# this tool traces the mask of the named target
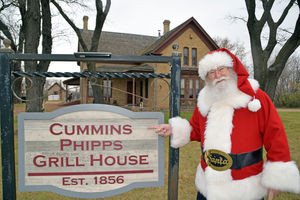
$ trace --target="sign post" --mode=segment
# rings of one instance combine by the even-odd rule
[[[171,80],[171,88],[170,109],[170,118],[175,117],[180,115],[180,95],[181,73],[181,53],[175,51],[172,53],[172,57]],[[168,178],[168,200],[177,200],[178,198],[178,187],[179,165],[179,149],[172,148],[170,144],[169,147],[169,164],[168,173],[169,171]],[[175,50],[179,47],[174,46],[174,50]]]
[[[137,187],[153,187],[164,186],[164,146],[163,137],[159,136],[147,127],[163,122],[163,113],[155,112],[133,112],[119,107],[99,104],[82,104],[64,108],[48,113],[21,113],[18,117],[19,143],[19,191],[50,191],[67,196],[83,198],[93,198],[106,197],[122,193]]]
[[[16,192],[15,169],[15,163],[14,146],[13,113],[13,109],[11,87],[11,69],[10,60],[7,54],[0,54],[0,91],[1,99],[0,97],[1,113],[1,147],[2,169],[2,176],[3,200],[16,200]]]

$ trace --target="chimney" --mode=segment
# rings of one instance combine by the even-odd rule
[[[84,16],[83,19],[83,30],[88,30],[88,16]]]
[[[163,23],[164,27],[164,31],[163,34],[167,33],[170,29],[170,21],[168,20],[164,20]]]

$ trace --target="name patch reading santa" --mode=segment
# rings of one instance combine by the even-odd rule
[[[163,139],[146,127],[160,123],[161,119],[161,114],[153,118],[153,114],[148,118],[141,113],[135,113],[134,118],[126,116],[126,111],[123,109],[116,113],[112,112],[104,111],[97,107],[100,110],[84,110],[84,107],[77,106],[74,112],[63,113],[51,118],[49,116],[44,119],[33,119],[33,117],[26,117],[28,113],[24,113],[21,117],[22,122],[19,128],[24,131],[23,136],[23,141],[19,141],[21,145],[19,152],[21,167],[21,190],[27,191],[50,190],[63,195],[86,198],[83,194],[91,193],[96,197],[103,197],[124,192],[135,187],[154,186],[160,186],[163,182],[162,174],[163,168],[162,164],[163,158],[160,154],[163,154]],[[46,186],[55,186],[50,188],[45,189]],[[93,196],[87,196],[88,199]]]

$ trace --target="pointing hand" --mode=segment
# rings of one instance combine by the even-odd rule
[[[170,124],[156,124],[158,125],[148,127],[148,129],[154,129],[156,133],[162,136],[170,136],[172,133],[172,129]]]

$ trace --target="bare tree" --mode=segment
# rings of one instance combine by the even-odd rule
[[[20,53],[38,53],[38,49],[40,45],[40,38],[42,35],[42,43],[41,45],[43,54],[50,54],[52,50],[52,36],[51,32],[52,30],[51,19],[50,4],[49,0],[1,0],[2,5],[6,5],[15,6],[18,10],[20,14],[21,19],[16,19],[17,24],[19,24],[18,44],[15,44],[14,39],[12,35],[13,30],[7,25],[1,17],[0,22],[0,30],[4,33],[5,37],[11,40],[12,44],[11,46],[14,51]],[[26,93],[28,101],[26,103],[26,112],[37,112],[42,111],[43,99],[43,90],[45,82],[45,78],[39,77],[31,77],[32,81],[26,81],[29,88]],[[50,62],[48,61],[42,61],[38,62],[34,61],[25,61],[24,64],[25,71],[30,72],[47,72]],[[21,71],[21,62],[15,64],[14,71]],[[15,87],[15,91],[16,90],[21,88],[18,82]],[[0,8],[9,8],[4,6],[3,6]]]
[[[239,59],[244,65],[247,69],[248,71],[252,71],[248,65],[247,67],[247,54],[246,49],[242,43],[238,41],[234,41],[234,42],[230,40],[230,39],[226,37],[226,38],[217,37],[213,39],[217,44],[219,47],[228,49],[229,50],[239,58]]]
[[[275,22],[272,16],[271,11],[275,0],[260,0],[263,8],[263,12],[259,20],[256,16],[256,0],[245,0],[248,14],[247,26],[250,37],[251,49],[253,59],[254,71],[254,78],[258,80],[260,84],[262,89],[273,99],[275,94],[277,83],[282,72],[286,64],[288,59],[295,50],[299,47],[300,43],[300,14],[295,22],[295,27],[289,38],[285,42],[278,51],[278,53],[275,57],[274,61],[268,66],[268,62],[274,52],[275,46],[277,49],[279,42],[277,38],[278,32],[289,11],[293,5],[300,7],[300,0],[289,0],[282,13],[278,20]],[[269,30],[269,35],[267,39],[267,45],[263,49],[262,40],[262,35],[263,29],[267,26]]]
[[[51,14],[50,9],[49,0],[28,0],[26,7],[23,0],[19,0],[22,17],[24,26],[25,34],[25,42],[24,53],[38,53],[39,42],[41,33],[43,37],[42,44],[42,54],[50,54],[52,50],[52,43],[51,28],[52,30],[51,21]],[[31,100],[26,103],[26,112],[38,112],[42,111],[43,99],[43,90],[45,82],[45,77],[32,77],[32,82],[34,87],[27,91],[27,95]],[[40,61],[39,63],[35,61],[25,61],[25,71],[30,72],[36,71],[39,72],[47,72],[50,62],[48,61]],[[40,25],[42,20],[42,26]]]
[[[289,59],[284,70],[283,71],[278,82],[277,86],[274,100],[276,105],[281,106],[289,106],[284,104],[289,103],[291,104],[296,102],[291,102],[292,101],[300,101],[300,61],[299,56],[295,55],[292,55]],[[284,102],[287,100],[290,99],[290,102]]]
[[[55,6],[63,17],[65,19],[75,32],[79,40],[79,42],[81,46],[85,52],[97,52],[100,38],[104,22],[106,18],[110,8],[111,4],[111,0],[106,0],[106,2],[105,9],[101,0],[95,0],[97,14],[96,15],[96,23],[92,38],[90,45],[88,45],[86,41],[84,41],[80,30],[66,14],[63,10],[61,6],[54,0],[50,0]],[[100,84],[98,78],[96,84],[93,84],[92,87],[94,98],[94,103],[104,103],[103,93],[102,92],[101,87],[99,87]],[[96,68],[95,63],[94,63],[88,62],[90,63],[87,63],[88,70],[91,72],[95,72]],[[90,46],[90,48],[87,47]]]
[[[11,48],[14,52],[18,53],[22,53],[23,52],[24,42],[24,36],[23,31],[24,33],[23,25],[18,26],[10,27],[16,24],[14,21],[9,20],[8,16],[15,16],[18,7],[17,6],[17,2],[14,0],[8,0],[6,1],[1,1],[0,16],[0,30],[3,34],[5,36],[0,36],[0,39],[4,40],[4,39],[8,38],[11,42]],[[14,79],[13,84],[13,88],[16,95],[20,97],[21,95],[21,88],[22,80],[20,79]],[[21,61],[17,61],[19,62],[13,62],[12,65],[12,70],[15,71],[21,71]],[[14,96],[13,101],[15,103],[19,103],[20,101],[16,98]],[[17,33],[13,33],[13,31],[17,31]],[[18,39],[18,43],[14,42]],[[19,37],[14,37],[14,35],[16,35]],[[8,12],[7,9],[11,9]]]

